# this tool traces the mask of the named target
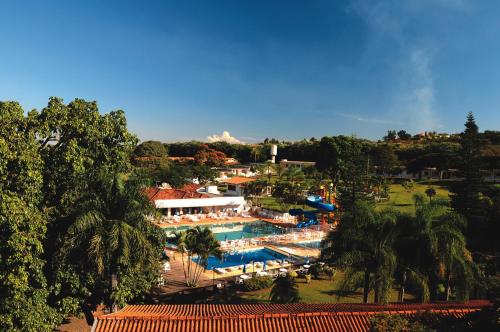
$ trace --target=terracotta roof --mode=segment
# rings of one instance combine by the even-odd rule
[[[160,200],[177,199],[203,198],[207,198],[210,196],[194,191],[190,191],[179,189],[162,189],[155,187],[150,187],[145,189],[145,193],[148,198],[152,201]]]
[[[199,185],[194,183],[190,183],[186,184],[182,187],[180,189],[185,191],[192,192],[198,192],[196,191],[202,187],[202,186]]]
[[[225,180],[222,182],[229,184],[242,184],[255,181],[258,179],[254,178],[246,177],[241,177],[235,176],[237,177],[232,177]]]
[[[472,301],[466,304],[456,303],[395,305],[381,306],[376,305],[336,304],[259,304],[213,305],[209,304],[195,305],[131,305],[116,313],[102,316],[97,318],[91,332],[99,332],[120,331],[125,332],[148,331],[154,332],[179,331],[217,331],[279,332],[306,331],[314,332],[327,331],[368,331],[370,317],[380,313],[399,314],[407,316],[413,315],[422,310],[429,310],[436,314],[458,318],[491,304],[486,301]]]

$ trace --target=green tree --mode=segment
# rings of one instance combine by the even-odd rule
[[[378,146],[376,151],[377,155],[377,163],[378,169],[382,174],[382,175],[386,176],[391,173],[391,172],[398,162],[398,158],[392,146],[388,144],[385,144]]]
[[[270,293],[270,298],[271,302],[276,303],[293,303],[298,302],[300,298],[299,299],[298,287],[296,283],[294,278],[288,275],[286,276],[281,276],[275,279],[273,286]]]
[[[291,166],[286,169],[283,173],[283,175],[288,181],[294,185],[298,183],[305,181],[305,177],[304,173],[299,167]]]
[[[393,141],[397,139],[397,134],[396,130],[388,130],[387,133],[387,135],[383,137],[384,141]]]
[[[349,211],[354,216],[356,212],[355,206],[358,201],[368,200],[371,192],[370,163],[367,148],[361,140],[353,137],[344,137],[340,140],[342,155],[342,159],[340,162],[340,177],[339,194],[339,200],[341,208],[345,211]]]
[[[411,134],[410,134],[404,130],[401,130],[397,132],[397,135],[400,140],[410,140],[411,138]]]
[[[390,210],[379,212],[375,212],[367,203],[360,201],[355,204],[356,213],[347,212],[343,215],[337,228],[329,233],[324,241],[321,257],[325,260],[347,270],[343,289],[357,288],[357,283],[353,281],[362,277],[363,297],[363,302],[367,304],[370,288],[375,289],[375,303],[386,303],[392,286],[394,272],[396,268],[396,255],[393,249],[393,244],[396,237],[396,215]]]
[[[406,180],[403,182],[402,183],[403,188],[409,193],[413,191],[415,184],[413,180],[411,179],[407,180]]]
[[[432,198],[436,195],[436,191],[433,187],[429,187],[425,190],[425,194],[429,197],[429,201],[432,202]]]
[[[485,221],[484,210],[482,209],[480,188],[481,188],[480,160],[481,148],[481,143],[477,126],[473,114],[469,112],[465,125],[465,129],[460,138],[460,144],[461,146],[459,154],[461,158],[460,166],[460,170],[464,180],[457,183],[451,187],[451,204],[453,208],[467,218],[469,227],[468,234],[475,239],[484,231],[483,225]]]
[[[78,99],[66,104],[59,98],[50,98],[47,106],[40,111],[34,110],[28,113],[29,126],[28,130],[35,132],[39,150],[43,163],[43,197],[41,205],[48,216],[47,232],[44,241],[44,257],[47,261],[45,272],[49,284],[54,287],[48,302],[62,312],[73,311],[78,305],[88,301],[91,293],[93,305],[105,296],[108,285],[102,286],[99,278],[95,278],[84,269],[76,271],[74,266],[61,263],[59,255],[69,228],[74,221],[82,202],[88,201],[92,195],[99,196],[101,189],[96,183],[101,174],[114,174],[131,171],[130,158],[131,152],[136,148],[137,138],[128,131],[124,112],[119,110],[104,114],[100,113],[96,103]],[[69,289],[74,290],[71,295],[64,291]],[[85,305],[82,305],[83,310],[91,309]],[[90,318],[90,312],[86,311]]]
[[[400,214],[398,222],[399,234],[395,246],[398,254],[400,275],[407,271],[407,281],[413,288],[415,294],[419,294],[422,301],[434,300],[439,299],[438,289],[440,284],[445,284],[445,293],[442,299],[448,300],[453,287],[455,298],[461,300],[467,299],[474,285],[475,279],[475,267],[470,253],[467,249],[463,232],[465,228],[465,219],[445,206],[433,204],[421,204],[417,209],[415,217]]]
[[[316,167],[322,172],[332,179],[338,176],[340,169],[340,162],[341,150],[336,138],[332,137],[323,137],[320,142],[316,159],[317,162]]]
[[[195,227],[182,232],[176,233],[176,237],[175,241],[182,255],[183,269],[187,287],[197,287],[200,276],[206,269],[209,256],[213,256],[222,259],[222,253],[219,242],[217,240],[210,229],[206,227],[202,229],[199,225]]]
[[[95,185],[96,190],[92,192],[80,205],[74,221],[69,228],[60,252],[65,264],[71,266],[76,271],[84,275],[90,270],[98,279],[98,284],[106,285],[101,300],[111,305],[113,311],[151,288],[156,280],[162,245],[165,239],[162,231],[148,221],[146,215],[154,213],[154,208],[141,191],[140,182],[131,181],[124,183],[118,175],[112,176],[102,175]],[[143,279],[142,288],[127,289],[126,285],[137,287],[139,284],[133,280]]]
[[[141,157],[167,157],[168,152],[167,151],[167,147],[166,149],[165,145],[158,141],[145,141],[138,145],[133,152],[134,156]]]
[[[41,210],[43,177],[43,162],[39,153],[36,134],[19,104],[14,102],[0,102],[0,266],[0,331],[51,331],[60,318],[56,311],[48,306],[47,301],[49,290],[43,271],[45,262],[42,258],[43,250],[42,242],[45,238],[47,218]]]

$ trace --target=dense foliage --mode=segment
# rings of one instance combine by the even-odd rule
[[[272,303],[293,303],[298,302],[300,298],[299,299],[298,287],[296,283],[295,279],[292,275],[288,274],[285,276],[280,276],[274,280],[274,283],[270,293],[270,299]]]
[[[93,227],[91,222],[81,232],[75,231],[84,211],[95,210],[95,216],[101,218],[102,225],[106,230],[110,215],[105,212],[112,208],[103,197],[112,186],[102,181],[102,174],[114,176],[123,173],[131,173],[130,156],[137,143],[136,137],[128,132],[124,114],[121,110],[101,115],[95,102],[76,99],[68,104],[57,98],[51,98],[47,106],[40,111],[34,110],[26,114],[16,102],[0,102],[0,174],[1,178],[0,219],[1,234],[0,255],[0,316],[1,330],[14,331],[50,331],[64,315],[94,308],[97,304],[112,299],[119,304],[142,297],[154,279],[152,273],[156,265],[152,265],[151,255],[142,255],[129,263],[119,265],[123,272],[118,274],[115,292],[111,291],[110,277],[107,271],[114,266],[108,263],[116,257],[108,255],[108,249],[116,246],[112,230],[101,232],[109,235],[99,248],[103,256],[98,255],[98,241],[87,243],[83,239]],[[147,238],[142,244],[156,247],[159,240],[157,232],[148,224],[149,229],[140,229]],[[116,232],[126,233],[124,224],[133,221],[123,215],[123,228],[118,227]],[[137,215],[145,212],[144,205],[131,207]],[[103,262],[95,265],[88,264],[92,258]],[[94,255],[87,255],[89,246],[93,246]],[[62,259],[67,255],[76,255],[70,260]],[[94,235],[102,231],[93,228]],[[87,253],[77,256],[74,252]],[[72,233],[71,241],[66,241]],[[115,239],[125,239],[120,235]]]
[[[47,227],[47,216],[44,212],[42,203],[43,163],[36,140],[36,132],[32,127],[32,120],[25,117],[19,104],[12,102],[0,102],[0,258],[0,331],[50,331],[58,319],[55,310],[48,306],[47,301],[50,289],[43,273],[44,262],[42,258],[44,240]]]
[[[253,291],[257,290],[264,289],[271,287],[273,283],[273,281],[272,277],[268,276],[258,276],[247,280],[246,279],[242,287],[244,291]]]

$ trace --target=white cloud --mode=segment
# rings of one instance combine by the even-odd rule
[[[356,115],[348,113],[333,112],[333,114],[349,119],[352,119],[357,121],[364,122],[380,124],[381,124],[402,125],[403,123],[399,121],[384,119],[369,117],[363,117]]]
[[[435,110],[435,93],[433,73],[431,68],[432,62],[432,57],[429,51],[420,47],[409,52],[409,60],[407,61],[409,84],[410,91],[404,93],[401,99],[402,103],[398,107],[404,109],[409,122],[414,129],[418,131],[423,131],[436,130],[442,127]]]
[[[214,134],[214,135],[207,136],[208,143],[209,142],[211,143],[216,142],[225,142],[233,144],[243,144],[245,143],[230,135],[231,134],[227,131],[223,131],[221,135]]]
[[[461,9],[466,7],[466,0],[437,0],[433,2],[409,1],[376,1],[352,0],[349,9],[360,16],[367,23],[371,36],[371,41],[366,50],[369,58],[378,58],[384,55],[387,48],[391,48],[393,53],[400,57],[392,57],[387,63],[392,66],[391,70],[396,73],[392,79],[396,80],[390,99],[392,104],[389,108],[392,120],[403,123],[407,130],[418,131],[425,131],[436,130],[442,127],[436,109],[436,93],[434,75],[432,68],[433,54],[439,51],[434,44],[430,44],[416,38],[410,33],[407,27],[419,19],[420,15],[428,10],[442,8],[450,8]],[[368,118],[359,118],[358,121],[368,121]]]

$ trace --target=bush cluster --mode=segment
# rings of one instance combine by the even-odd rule
[[[243,285],[243,290],[246,291],[253,291],[268,288],[273,284],[273,280],[272,277],[268,276],[261,276],[259,277],[255,277],[251,279],[246,280]]]

